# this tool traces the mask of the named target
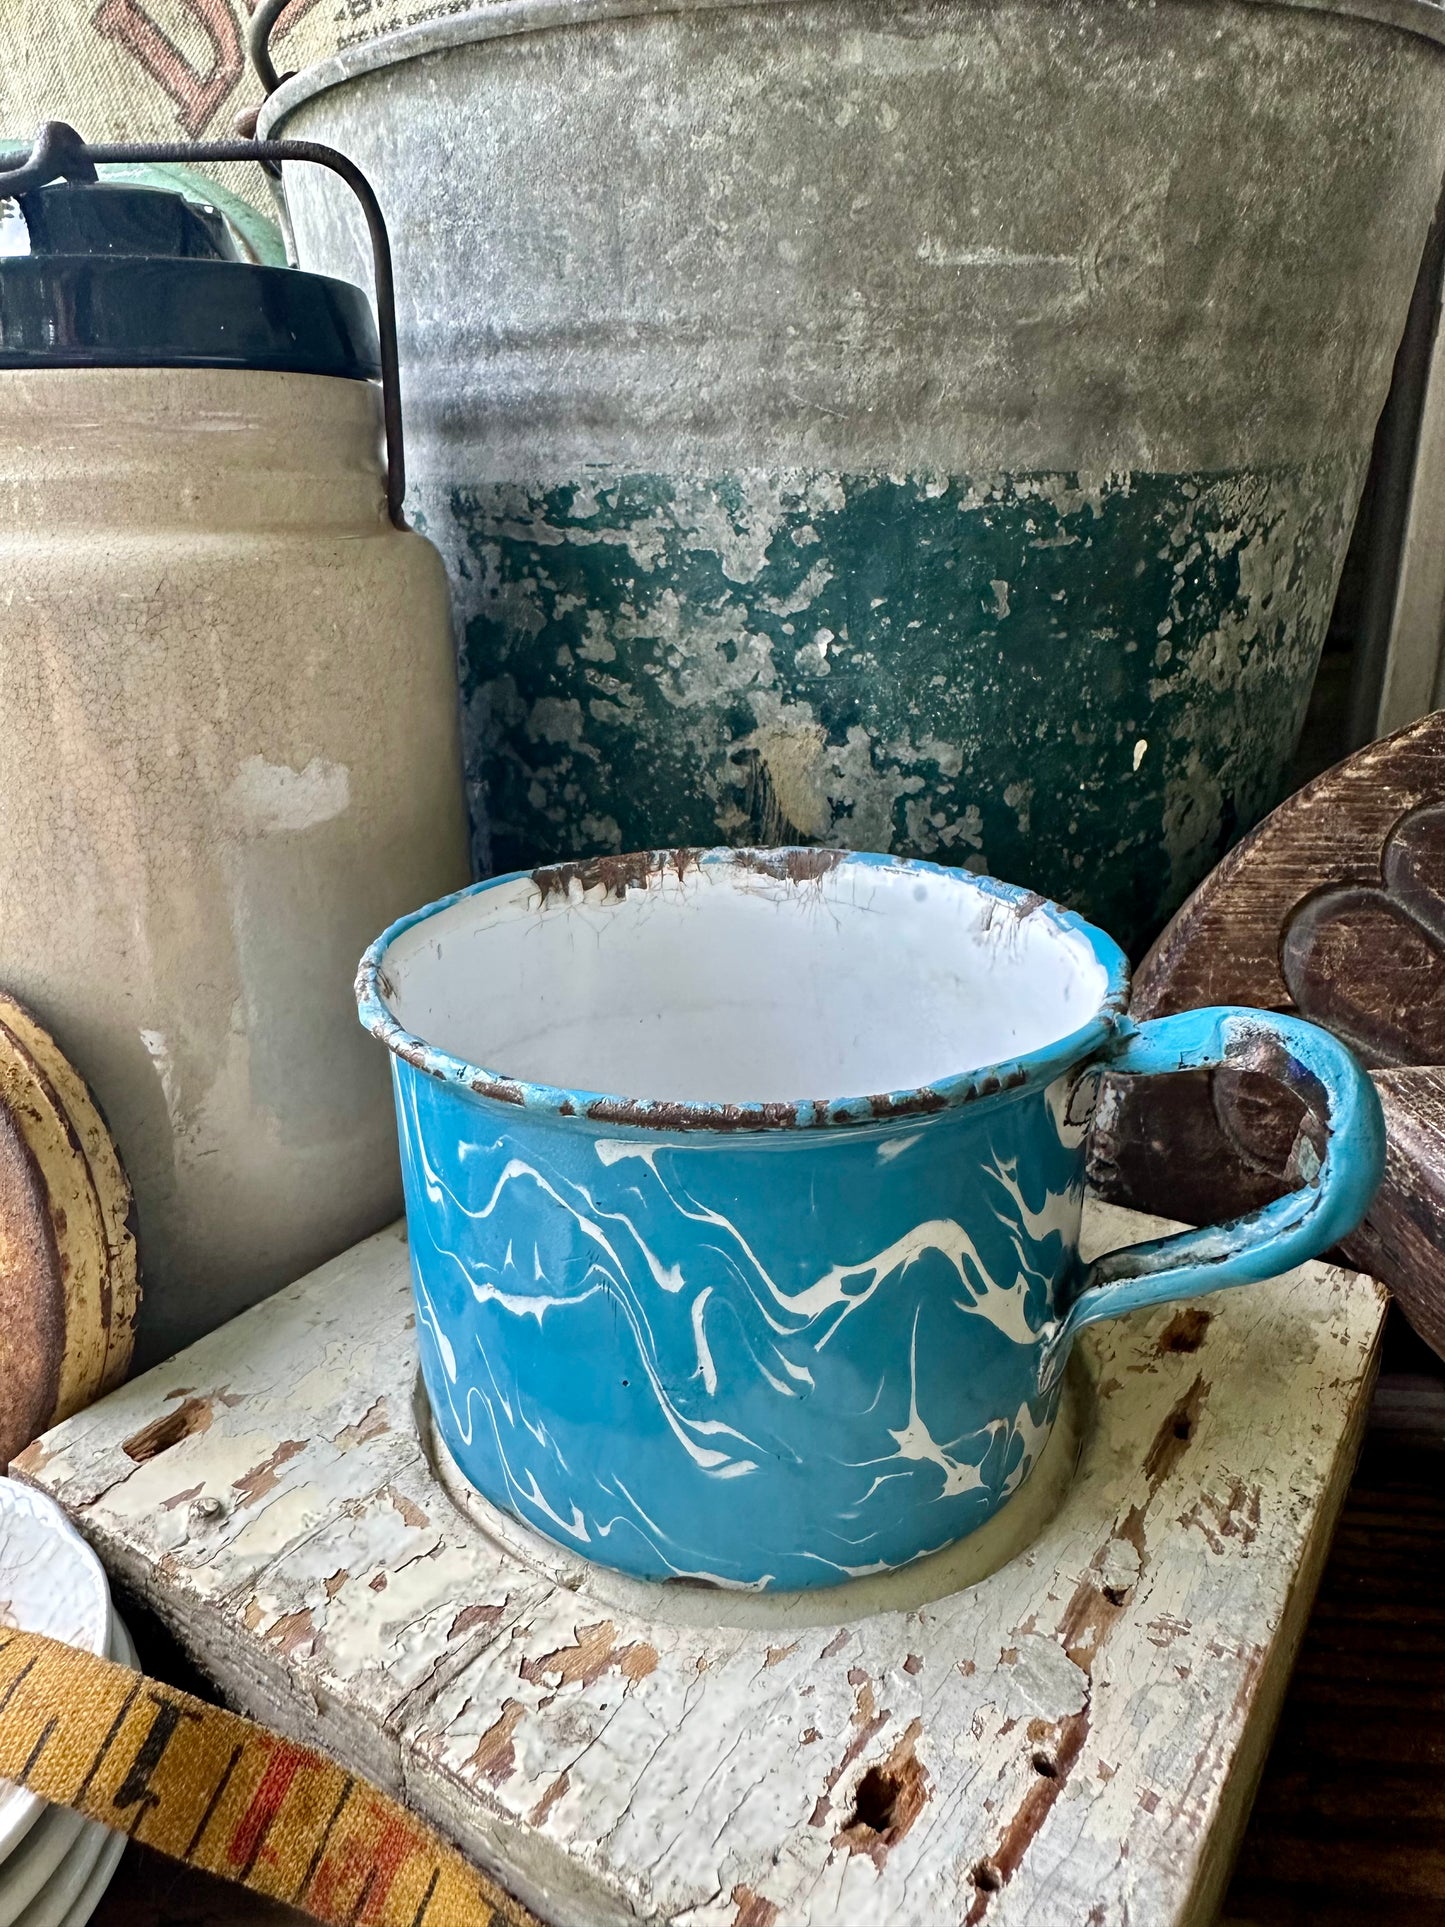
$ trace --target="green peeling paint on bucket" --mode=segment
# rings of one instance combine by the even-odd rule
[[[1339,504],[1354,481],[1327,466],[1313,474],[1137,478],[1090,489],[1073,477],[1017,477],[991,487],[950,479],[855,476],[730,477],[704,486],[639,474],[546,490],[456,491],[448,506],[484,593],[464,636],[463,687],[474,738],[492,746],[485,768],[493,863],[503,871],[574,850],[648,848],[660,829],[669,844],[818,842],[919,855],[1020,877],[1136,933],[1164,916],[1227,839],[1271,804],[1296,740],[1331,585],[1314,560],[1338,541]],[[1300,586],[1312,579],[1318,604],[1300,624]],[[1217,750],[1206,775],[1199,745]]]
[[[1087,912],[1137,948],[1281,790],[1300,728],[1420,251],[1445,167],[1445,12],[1418,0],[1364,8],[1030,0],[789,0],[648,10],[610,0],[506,0],[366,44],[284,84],[262,115],[269,132],[332,141],[366,168],[385,206],[396,252],[413,513],[442,550],[452,576],[477,861],[486,870],[649,846],[807,842],[898,852],[1017,878]],[[326,181],[287,172],[293,229],[305,265],[361,278],[361,237]]]

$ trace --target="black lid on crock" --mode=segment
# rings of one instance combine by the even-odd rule
[[[221,367],[374,379],[380,374],[376,327],[363,291],[346,282],[296,269],[261,265],[241,258],[232,231],[219,213],[165,190],[102,182],[59,182],[0,202],[0,367]]]

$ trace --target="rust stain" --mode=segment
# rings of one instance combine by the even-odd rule
[[[568,1773],[565,1769],[550,1784],[527,1817],[527,1825],[538,1828],[545,1820],[552,1807],[567,1791],[570,1783]]]
[[[477,1777],[498,1786],[516,1770],[516,1762],[513,1736],[526,1711],[523,1702],[508,1698],[503,1704],[498,1717],[482,1735],[473,1753],[465,1764],[474,1771]]]
[[[386,1394],[381,1394],[356,1423],[343,1428],[333,1441],[342,1451],[348,1451],[390,1430]]]
[[[279,1618],[268,1628],[265,1636],[268,1643],[276,1645],[282,1654],[288,1656],[313,1639],[315,1630],[310,1609],[303,1609]]]
[[[1178,1463],[1191,1440],[1210,1387],[1202,1374],[1198,1374],[1161,1423],[1144,1462],[1144,1473],[1151,1497]]]
[[[240,1496],[240,1504],[244,1506],[254,1504],[277,1487],[281,1468],[306,1449],[307,1441],[290,1439],[282,1441],[268,1457],[232,1483],[232,1487]]]
[[[386,1497],[408,1527],[419,1530],[429,1528],[431,1521],[421,1507],[388,1485],[384,1490]]]
[[[547,865],[534,870],[530,878],[539,895],[543,909],[555,894],[565,902],[569,898],[574,883],[582,894],[599,889],[605,899],[624,900],[629,890],[644,891],[653,877],[662,874],[669,866],[669,852],[636,852]]]
[[[780,1910],[777,1905],[747,1886],[741,1884],[733,1887],[730,1898],[737,1909],[732,1927],[774,1927]]]
[[[890,1850],[908,1833],[928,1800],[928,1773],[916,1756],[916,1743],[922,1731],[922,1720],[914,1718],[883,1762],[866,1770],[855,1793],[853,1813],[832,1841],[851,1855],[866,1852],[880,1872]]]
[[[842,862],[846,853],[841,850],[821,848],[785,848],[777,850],[743,849],[734,854],[733,861],[739,867],[798,885],[820,881]]]
[[[492,1627],[499,1621],[505,1609],[504,1605],[471,1604],[461,1609],[456,1615],[448,1631],[448,1640],[457,1639],[481,1626]]]
[[[541,1656],[522,1660],[519,1675],[529,1683],[559,1686],[590,1685],[615,1666],[633,1685],[653,1672],[659,1663],[656,1649],[645,1641],[617,1648],[615,1625],[609,1619],[578,1629],[573,1643]]]
[[[1190,1353],[1199,1349],[1212,1318],[1211,1312],[1201,1307],[1185,1306],[1177,1311],[1161,1333],[1156,1349],[1160,1353]]]
[[[661,1130],[686,1130],[706,1127],[710,1131],[736,1131],[785,1128],[798,1123],[798,1105],[783,1101],[767,1101],[750,1104],[722,1103],[693,1103],[685,1101],[621,1099],[602,1097],[587,1105],[585,1115],[593,1121],[621,1125],[639,1125]]]
[[[122,1442],[122,1451],[137,1464],[146,1463],[190,1437],[208,1431],[213,1421],[212,1401],[208,1398],[187,1397],[179,1406],[143,1427]]]

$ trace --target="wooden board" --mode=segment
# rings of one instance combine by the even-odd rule
[[[1389,1283],[1422,1336],[1445,1349],[1445,929],[1445,711],[1438,711],[1328,771],[1278,808],[1230,853],[1173,919],[1137,972],[1131,1010],[1139,1018],[1223,1002],[1294,1011],[1336,1032],[1376,1071],[1391,1133],[1388,1174],[1362,1234],[1344,1247],[1348,1257]],[[1287,1187],[1286,1166],[1303,1115],[1297,1101],[1263,1079],[1234,1073],[1192,1073],[1164,1081],[1106,1080],[1092,1150],[1091,1177],[1107,1196],[1145,1210],[1162,1206],[1197,1224],[1255,1208]]]
[[[1357,1927],[1360,1921],[1445,1927],[1445,1780],[1440,1771],[1445,1715],[1445,1379],[1436,1359],[1421,1358],[1411,1373],[1399,1369],[1382,1374],[1365,1448],[1345,1507],[1232,1883],[1225,1916],[1229,1927]]]
[[[122,1583],[147,1601],[230,1698],[400,1789],[546,1918],[568,1927],[650,1920],[680,1927],[936,1927],[940,1923],[1173,1927],[1213,1919],[1353,1459],[1371,1381],[1385,1298],[1372,1281],[1317,1265],[1195,1306],[1094,1327],[1080,1348],[1089,1415],[1076,1474],[1029,1545],[975,1587],[941,1594],[920,1565],[884,1593],[815,1595],[806,1610],[749,1596],[639,1587],[572,1565],[563,1582],[508,1551],[451,1503],[434,1473],[418,1423],[405,1241],[381,1234],[46,1436],[16,1469],[61,1500]],[[1090,1211],[1091,1250],[1163,1228],[1105,1207]]]

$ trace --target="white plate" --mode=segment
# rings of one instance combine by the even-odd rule
[[[30,1488],[8,1479],[0,1479],[0,1629],[7,1626],[46,1634],[92,1653],[106,1655],[111,1647],[112,1621],[108,1584],[98,1560],[52,1501]],[[25,1790],[0,1781],[0,1861],[8,1857],[40,1817],[47,1803]]]
[[[101,1860],[103,1852],[113,1837],[111,1830],[96,1822],[83,1822],[81,1831],[71,1848],[49,1880],[23,1911],[14,1917],[14,1927],[62,1927],[85,1891]]]
[[[95,1911],[113,1878],[128,1841],[125,1834],[112,1833],[102,1848],[98,1859],[84,1887],[69,1911],[56,1927],[84,1927]]]
[[[109,1656],[112,1660],[133,1670],[140,1670],[138,1658],[132,1639],[118,1612],[112,1607],[112,1623]]]
[[[13,1853],[0,1869],[0,1927],[10,1927],[57,1872],[78,1841],[86,1823],[80,1814],[63,1808],[47,1806]]]

